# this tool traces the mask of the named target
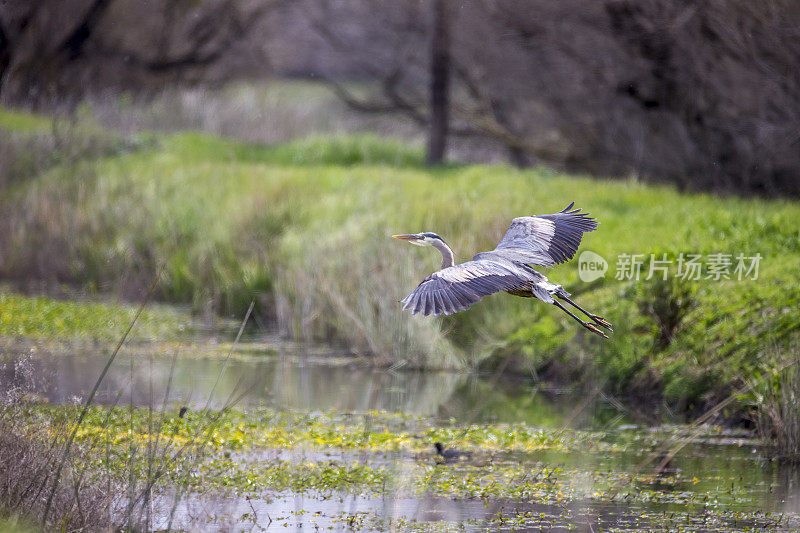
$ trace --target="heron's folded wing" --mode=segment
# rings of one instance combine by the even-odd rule
[[[501,241],[491,253],[512,261],[545,266],[550,266],[568,261],[574,256],[580,244],[583,233],[593,231],[597,228],[598,222],[579,209],[573,209],[574,201],[559,213],[515,218]]]
[[[531,283],[504,266],[492,261],[471,261],[437,271],[420,283],[417,288],[402,301],[404,309],[409,309],[414,314],[421,312],[426,316],[432,314],[436,316],[443,314],[449,315],[467,309],[487,295],[506,290],[522,290],[530,287]]]

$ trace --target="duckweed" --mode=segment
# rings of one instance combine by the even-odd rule
[[[650,470],[634,468],[646,450],[658,445],[678,428],[661,431],[605,431],[546,430],[522,424],[457,425],[427,417],[380,411],[357,412],[284,412],[267,409],[210,411],[190,410],[181,419],[173,408],[168,413],[128,407],[92,407],[77,434],[78,461],[87,471],[125,483],[132,479],[151,480],[159,493],[168,494],[178,488],[200,498],[221,494],[250,501],[299,495],[320,500],[348,497],[383,499],[390,498],[485,503],[487,511],[483,518],[466,517],[455,522],[446,520],[434,523],[404,516],[388,517],[378,512],[343,513],[316,517],[323,524],[355,530],[384,530],[394,528],[412,531],[477,529],[508,530],[523,528],[550,528],[583,529],[586,522],[603,531],[657,529],[665,524],[678,531],[723,531],[765,528],[790,530],[800,524],[798,515],[762,512],[762,491],[750,486],[737,470],[670,471],[657,475]],[[23,404],[24,417],[29,423],[48,424],[58,442],[76,418],[77,407]],[[432,443],[438,440],[472,452],[470,459],[444,464],[433,451]],[[274,518],[279,524],[314,522],[313,517],[288,515]],[[721,446],[707,442],[720,431],[710,427],[699,446]],[[612,500],[607,497],[611,488],[623,486]],[[241,521],[257,520],[254,509]]]

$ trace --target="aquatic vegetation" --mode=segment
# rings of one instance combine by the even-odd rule
[[[186,498],[204,501],[226,498],[248,503],[253,509],[233,517],[239,523],[266,520],[262,507],[270,500],[301,495],[315,501],[355,498],[474,503],[486,510],[477,517],[475,511],[457,520],[428,521],[370,511],[313,512],[307,505],[293,513],[268,516],[279,524],[303,523],[344,524],[356,531],[401,527],[415,531],[446,530],[462,528],[573,527],[587,521],[617,530],[654,529],[667,522],[688,531],[694,528],[722,531],[764,527],[789,530],[800,523],[798,516],[763,508],[763,493],[774,487],[752,482],[753,468],[745,475],[736,462],[758,460],[749,452],[756,442],[709,425],[683,452],[687,457],[660,474],[635,468],[646,454],[683,428],[663,427],[656,431],[633,428],[601,431],[549,430],[521,424],[458,424],[429,417],[382,411],[352,412],[290,412],[261,408],[214,411],[194,408],[182,414],[175,407],[160,411],[143,408],[92,406],[75,438],[81,454],[74,459],[90,479],[110,479],[123,486],[134,479],[139,490],[151,483],[154,497],[169,497],[177,491]],[[23,402],[15,406],[19,418],[44,429],[53,428],[56,442],[64,438],[75,418],[78,407]],[[431,443],[438,441],[473,452],[471,458],[448,464],[439,461]],[[691,468],[693,460],[708,461],[709,447],[715,447],[722,455],[713,467]],[[624,487],[609,499],[611,487]]]
[[[78,442],[103,442],[111,451],[97,458],[97,465],[114,470],[125,466],[132,448],[143,450],[157,440],[167,450],[202,449],[190,484],[195,487],[228,489],[240,492],[268,489],[275,491],[354,491],[367,494],[398,493],[418,494],[431,492],[446,497],[487,499],[502,498],[550,503],[580,499],[603,499],[607,489],[631,475],[628,468],[596,471],[579,468],[572,457],[581,456],[601,462],[629,456],[658,443],[663,438],[646,431],[645,438],[626,438],[625,434],[591,431],[547,430],[521,425],[486,425],[442,426],[436,419],[382,412],[352,413],[292,413],[261,409],[248,412],[232,409],[221,412],[189,411],[181,418],[178,413],[160,414],[142,409],[92,407],[77,435]],[[638,490],[624,491],[618,496],[624,501],[696,504],[715,492],[712,482],[701,484],[702,491],[689,489],[698,484],[675,473],[658,477],[646,472],[632,474],[630,481]],[[441,440],[474,452],[471,458],[453,465],[440,465],[431,443]],[[75,417],[75,407],[38,405],[29,407],[31,416],[44,417],[61,426]],[[715,496],[729,503],[745,502],[745,496],[728,490]],[[656,490],[660,486],[672,487],[668,492]]]
[[[440,441],[488,453],[496,451],[526,453],[542,450],[568,451],[577,449],[613,452],[620,446],[606,440],[606,433],[573,430],[551,431],[519,424],[443,426],[432,418],[379,411],[360,413],[297,413],[276,411],[269,409],[255,409],[247,412],[235,409],[218,412],[189,409],[181,419],[176,411],[159,417],[159,435],[152,434],[152,414],[148,409],[109,408],[98,406],[90,409],[78,434],[81,438],[108,438],[112,443],[125,445],[132,440],[142,442],[156,437],[181,445],[202,431],[207,425],[213,423],[213,429],[203,438],[203,444],[217,451],[234,452],[259,448],[271,450],[307,447],[321,450],[332,449],[376,452],[433,453],[433,442]],[[64,422],[75,414],[75,407],[42,405],[31,409]]]
[[[136,312],[135,305],[60,300],[44,297],[32,297],[0,292],[0,337],[45,340],[84,340],[117,341],[130,324]],[[195,322],[191,315],[168,306],[152,305],[142,313],[131,336],[135,340],[164,340],[184,338],[194,330]]]

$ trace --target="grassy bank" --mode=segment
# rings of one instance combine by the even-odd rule
[[[0,337],[7,338],[78,340],[117,341],[132,322],[137,310],[135,306],[120,304],[66,301],[42,297],[31,297],[10,293],[0,293]],[[130,336],[134,340],[162,341],[175,339],[183,336],[195,326],[195,322],[190,315],[166,306],[156,305],[144,310]]]
[[[88,289],[137,297],[163,266],[159,295],[163,300],[190,304],[199,312],[241,316],[252,297],[259,302],[261,315],[296,339],[332,341],[374,358],[376,363],[461,368],[513,358],[519,366],[552,376],[587,373],[605,382],[608,390],[626,393],[650,393],[686,410],[725,396],[756,371],[761,373],[791,356],[800,323],[796,277],[800,254],[800,207],[797,203],[682,194],[666,187],[645,186],[630,180],[604,181],[558,174],[542,168],[521,171],[496,165],[424,169],[420,150],[369,136],[307,139],[274,146],[255,146],[194,133],[129,138],[105,134],[100,127],[74,126],[86,149],[64,156],[56,144],[45,164],[17,159],[20,179],[6,179],[0,216],[0,273],[7,279],[77,283]],[[440,263],[434,251],[409,247],[388,237],[395,232],[435,231],[451,244],[461,262],[495,245],[514,216],[557,211],[572,200],[602,221],[598,232],[587,235],[581,250],[595,251],[610,262],[606,276],[590,283],[580,282],[576,262],[550,269],[547,275],[567,288],[583,304],[616,324],[611,341],[590,337],[557,309],[530,300],[501,295],[488,298],[467,312],[441,319],[410,317],[397,303]],[[618,254],[664,255],[671,257],[674,275],[679,254],[731,254],[731,279],[676,282],[614,280]],[[21,154],[50,136],[47,124],[35,117],[3,112],[0,127]],[[735,256],[761,254],[758,280],[736,280]]]
[[[34,533],[38,530],[33,525],[22,519],[15,517],[8,517],[6,518],[0,518],[0,530],[9,533]]]

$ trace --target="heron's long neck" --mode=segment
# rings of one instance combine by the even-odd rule
[[[439,240],[434,240],[431,244],[441,252],[442,258],[441,269],[450,267],[454,265],[454,255],[452,251],[448,245],[444,242]]]

